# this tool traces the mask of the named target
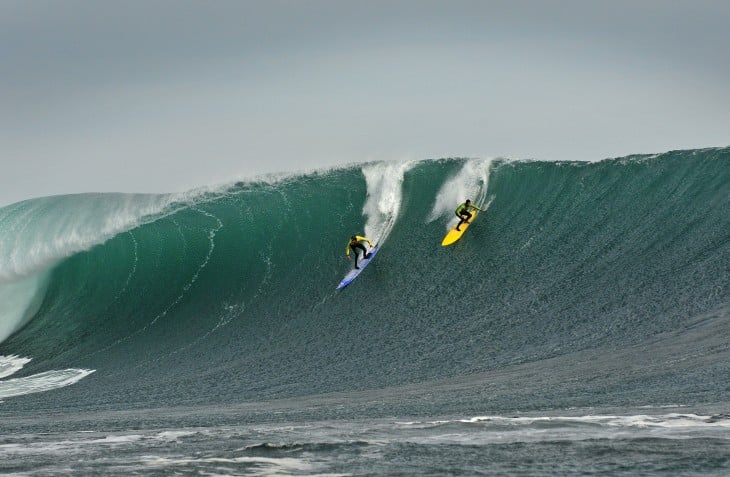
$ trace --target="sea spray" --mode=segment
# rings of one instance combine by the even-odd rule
[[[431,212],[426,221],[431,222],[442,217],[450,218],[445,227],[449,230],[458,220],[454,215],[455,208],[467,199],[471,200],[472,204],[481,207],[486,206],[485,202],[489,183],[489,176],[492,160],[471,160],[465,162],[456,174],[446,180],[436,195]]]
[[[368,218],[365,227],[365,234],[377,243],[381,243],[386,240],[398,217],[402,201],[402,186],[404,175],[414,164],[413,162],[397,162],[393,163],[376,163],[363,167],[362,171],[367,183],[367,198],[363,208],[363,214]]]

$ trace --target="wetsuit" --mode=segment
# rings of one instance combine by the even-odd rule
[[[346,253],[349,259],[351,249],[354,254],[355,258],[355,268],[359,268],[357,264],[358,255],[356,249],[358,248],[362,250],[363,254],[363,259],[367,258],[368,256],[367,250],[364,245],[359,242],[362,241],[366,241],[372,249],[372,242],[368,238],[360,236],[355,236],[355,241],[351,240],[348,244],[346,248]]]
[[[467,222],[474,216],[468,211],[473,210],[481,210],[481,209],[471,204],[467,205],[466,203],[462,203],[462,204],[458,206],[455,212],[460,221],[455,229],[460,231],[459,227],[465,222]]]

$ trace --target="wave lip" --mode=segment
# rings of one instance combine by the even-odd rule
[[[101,243],[122,232],[132,229],[166,211],[176,200],[176,195],[128,194],[105,193],[101,194],[82,194],[37,198],[0,208],[0,283],[14,281],[50,267],[62,259]]]

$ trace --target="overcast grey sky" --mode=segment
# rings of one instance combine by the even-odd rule
[[[0,205],[38,196],[92,191],[167,192],[226,182],[263,173],[309,169],[351,162],[467,156],[581,160],[730,144],[730,1],[670,0],[554,1],[201,1],[173,0],[116,1],[0,0],[0,156],[2,163]]]

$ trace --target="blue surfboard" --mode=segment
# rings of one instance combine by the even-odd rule
[[[338,290],[343,288],[350,284],[365,268],[372,260],[379,249],[379,246],[376,245],[371,249],[369,258],[360,261],[359,264],[360,268],[358,269],[353,268],[343,279],[337,287]]]

